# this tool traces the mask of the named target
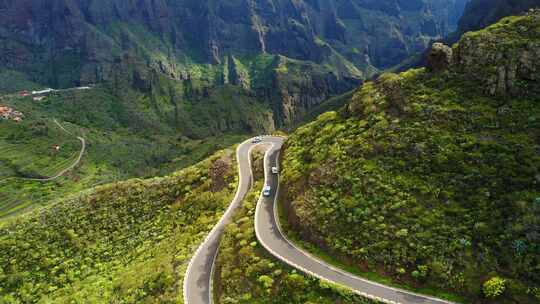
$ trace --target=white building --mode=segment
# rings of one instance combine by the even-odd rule
[[[55,91],[55,90],[51,88],[48,88],[43,90],[37,91],[32,91],[32,95],[38,95],[47,94]]]

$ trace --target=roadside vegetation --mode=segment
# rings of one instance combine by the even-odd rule
[[[414,289],[427,289],[442,296],[449,292],[459,295],[474,303],[538,303],[540,299],[540,157],[538,153],[540,133],[540,98],[534,70],[524,79],[508,85],[510,95],[488,95],[486,83],[475,79],[496,73],[496,69],[478,66],[475,75],[462,73],[459,67],[437,73],[430,73],[423,69],[413,70],[400,74],[384,74],[375,81],[367,83],[355,93],[348,105],[338,112],[329,112],[293,133],[286,142],[283,164],[283,211],[291,228],[295,230],[300,240],[319,250],[320,256],[328,256],[358,273],[371,273],[371,278]],[[469,45],[482,60],[469,59],[468,64],[491,59],[490,47],[509,56],[518,56],[524,49],[539,42],[538,13],[529,16],[509,18],[479,33],[465,35]],[[512,65],[512,57],[508,57],[500,66]],[[493,46],[485,41],[497,41]],[[485,42],[476,46],[475,41]]]
[[[224,150],[200,163],[166,177],[146,180],[136,179],[95,188],[32,213],[4,222],[0,228],[0,303],[8,303],[182,303],[182,279],[192,253],[219,218],[232,198],[236,187],[236,168],[233,150]]]
[[[263,185],[262,160],[263,154],[255,154],[253,165],[255,169],[255,177],[259,179],[247,196],[232,222],[226,228],[221,242],[216,264],[214,288],[215,299],[216,303],[225,304],[240,303],[251,304],[304,304],[308,303],[331,304],[339,303],[344,304],[370,304],[376,302],[361,297],[346,289],[304,274],[292,268],[278,260],[265,250],[258,242],[255,234],[254,221],[255,208]]]

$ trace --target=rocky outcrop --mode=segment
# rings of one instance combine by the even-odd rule
[[[484,84],[486,93],[490,95],[513,96],[540,94],[540,70],[536,67],[540,59],[540,27],[540,11],[529,11],[527,18],[518,18],[510,17],[493,26],[481,31],[465,34],[454,50],[453,69],[476,81]]]
[[[226,82],[234,85],[239,86],[245,89],[250,89],[250,84],[249,73],[233,55],[227,56],[227,73],[228,73],[227,77],[228,81]]]
[[[445,70],[449,67],[450,63],[451,64],[453,52],[451,48],[447,46],[442,43],[434,43],[431,49],[428,53],[426,58],[428,71],[437,72]]]
[[[270,99],[276,101],[274,107],[279,113],[279,125],[289,125],[299,121],[313,108],[319,105],[332,96],[351,90],[359,85],[362,75],[359,71],[337,72],[337,70],[332,70],[324,69],[312,63],[301,63],[281,57],[273,75],[272,91]]]

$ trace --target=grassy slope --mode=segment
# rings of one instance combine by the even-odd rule
[[[0,228],[0,302],[5,303],[81,303],[140,303],[145,302],[176,303],[182,300],[182,278],[190,256],[204,236],[209,231],[232,198],[236,183],[236,167],[234,163],[232,150],[225,150],[198,164],[166,177],[147,180],[133,180],[99,187],[35,212],[4,223]]]
[[[303,274],[287,266],[268,253],[257,241],[254,229],[254,215],[256,205],[262,184],[259,180],[248,195],[242,207],[236,214],[232,223],[227,226],[221,243],[216,265],[216,275],[214,287],[216,294],[216,302],[221,304],[238,303],[278,304],[283,303],[291,304],[318,303],[323,304],[340,303],[345,304],[376,303],[369,300],[364,299],[344,289]],[[256,176],[262,179],[262,154],[257,154],[254,162],[256,166]]]
[[[395,284],[448,290],[462,295],[474,302],[485,301],[489,303],[537,303],[540,289],[540,259],[539,234],[540,204],[537,178],[540,165],[538,147],[540,110],[538,95],[499,99],[485,96],[482,85],[454,73],[430,74],[422,70],[413,70],[399,75],[387,74],[361,88],[341,113],[330,112],[320,116],[318,120],[297,130],[287,141],[283,167],[289,223],[299,232],[301,239],[307,241],[360,272],[373,272],[393,280]],[[483,299],[482,283],[495,276],[506,278],[506,289],[502,296],[494,299]],[[501,32],[501,26],[490,29],[497,35]],[[509,38],[502,33],[507,44]]]
[[[123,97],[113,96],[104,85],[91,90],[56,94],[39,103],[27,98],[19,98],[12,95],[5,95],[0,103],[11,106],[25,114],[25,120],[19,124],[9,121],[0,121],[0,162],[1,172],[0,217],[15,214],[27,207],[46,204],[52,199],[89,188],[95,185],[134,177],[163,175],[196,162],[208,156],[216,150],[238,142],[249,133],[263,129],[268,117],[260,114],[265,112],[264,107],[238,92],[235,88],[225,87],[212,91],[207,98],[195,103],[186,102],[180,112],[178,125],[165,114],[148,104],[150,97],[131,91]],[[84,137],[87,141],[87,150],[79,167],[68,175],[53,182],[24,181],[21,177],[51,176],[70,164],[76,157],[81,145],[76,137],[65,133],[53,123],[54,117],[75,135]],[[55,143],[62,146],[60,153],[54,155],[51,148]],[[251,131],[245,126],[254,126]]]

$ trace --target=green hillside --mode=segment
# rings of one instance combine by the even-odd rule
[[[246,197],[241,208],[236,214],[232,222],[226,228],[221,243],[216,263],[214,283],[214,303],[227,304],[303,304],[308,303],[331,304],[339,303],[344,304],[373,304],[378,302],[363,298],[346,289],[307,275],[286,265],[267,252],[257,241],[254,228],[254,219],[255,209],[263,183],[263,154],[255,152],[253,158],[254,170],[256,181],[252,190]]]
[[[539,80],[540,12],[535,12],[523,17],[510,17],[480,32],[466,34],[454,48],[450,68],[436,73],[421,69],[399,74],[385,74],[361,87],[342,111],[325,113],[315,121],[297,130],[287,139],[283,161],[283,181],[282,206],[290,227],[309,248],[321,248],[321,255],[336,257],[335,262],[375,279],[415,289],[430,289],[432,293],[453,292],[475,303],[538,303],[540,299],[540,154],[540,91]]]
[[[41,210],[4,223],[0,228],[0,303],[175,303],[182,300],[182,278],[192,253],[218,219],[232,198],[236,187],[236,169],[233,150],[229,149],[218,153],[198,164],[163,178],[144,180],[137,179],[98,187],[52,205]]]
[[[37,211],[2,223],[0,227],[0,302],[8,304],[17,303],[183,303],[182,280],[193,252],[222,214],[232,198],[237,182],[234,154],[232,148],[219,152],[200,163],[166,177],[145,180],[135,179],[98,187],[81,193]],[[255,167],[257,182],[234,219],[225,232],[216,266],[215,289],[218,303],[325,303],[364,304],[376,302],[362,298],[342,288],[305,275],[285,265],[270,255],[257,243],[254,231],[253,215],[261,185],[262,171],[262,154],[256,154]]]
[[[97,86],[89,90],[76,90],[53,93],[41,101],[35,101],[30,97],[20,97],[14,94],[1,96],[0,106],[8,106],[24,114],[24,120],[19,123],[9,120],[0,120],[0,206],[0,217],[14,214],[28,207],[46,204],[51,200],[101,184],[136,177],[160,176],[190,165],[207,157],[217,150],[231,145],[252,133],[263,132],[273,124],[269,110],[233,86],[224,86],[209,92],[205,99],[194,102],[184,102],[175,109],[169,109],[163,99],[171,99],[159,91],[147,95],[125,87],[120,95],[107,86]],[[77,160],[81,145],[77,135],[86,139],[87,147],[79,167],[54,181],[46,182],[30,181],[26,178],[44,178],[53,176]],[[57,154],[52,149],[54,145],[59,145],[60,149]]]

